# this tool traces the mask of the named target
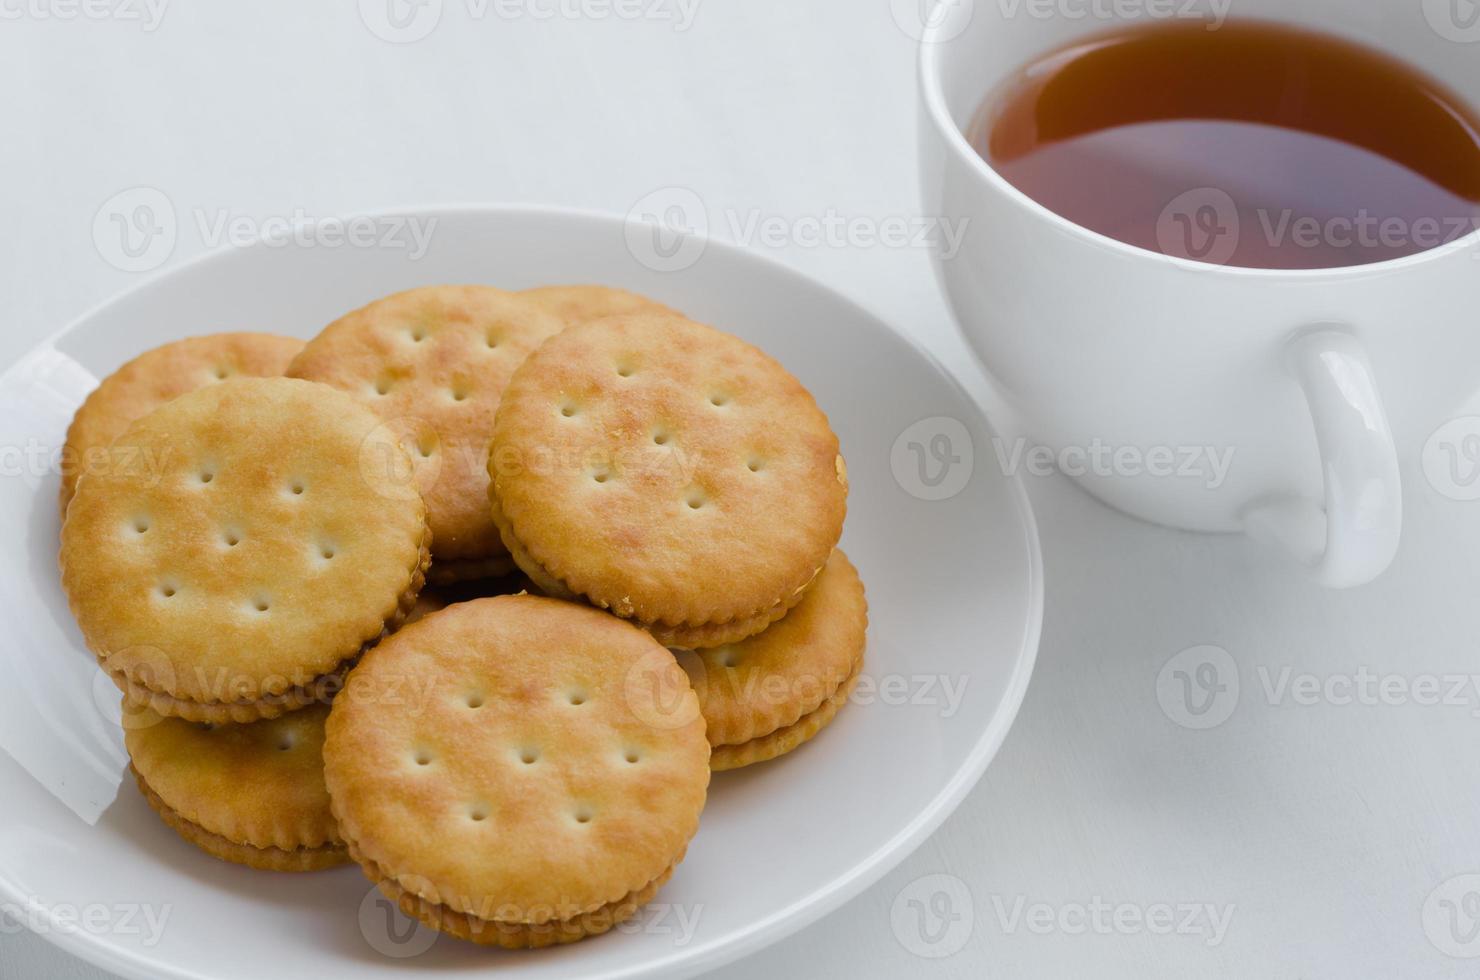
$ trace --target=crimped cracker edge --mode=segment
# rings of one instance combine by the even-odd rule
[[[861,641],[846,672],[838,674],[838,682],[819,694],[816,698],[804,698],[786,706],[786,710],[778,710],[768,720],[769,724],[762,730],[758,730],[754,718],[747,719],[750,727],[741,724],[727,725],[716,725],[715,721],[706,715],[706,732],[714,747],[739,745],[766,736],[795,724],[824,705],[842,685],[855,681],[866,651],[869,620],[867,595],[865,590],[862,599]],[[846,555],[835,549],[846,560]]]
[[[496,945],[506,949],[542,948],[552,945],[569,943],[604,933],[635,915],[656,896],[683,858],[682,854],[653,880],[619,899],[564,919],[549,918],[538,922],[519,922],[485,919],[472,913],[456,910],[443,903],[430,901],[406,889],[395,879],[385,875],[380,867],[349,845],[350,856],[383,894],[392,899],[405,914],[441,932],[481,945]]]
[[[237,842],[206,829],[171,807],[152,789],[139,771],[129,765],[142,794],[161,820],[184,840],[217,859],[265,871],[288,872],[307,872],[352,863],[347,849],[341,842],[288,849],[273,845],[261,846],[244,842]]]
[[[368,878],[378,884],[384,881],[392,882],[399,889],[428,904],[445,907],[451,912],[477,916],[468,910],[457,908],[455,904],[446,902],[437,883],[417,875],[436,894],[424,895],[406,888],[399,880],[399,875],[415,873],[407,872],[392,874],[385,870],[385,862],[368,853],[357,824],[342,810],[326,764],[326,781],[329,791],[331,812],[352,858],[364,869]],[[594,913],[603,908],[619,904],[630,895],[640,892],[659,878],[655,878],[648,883],[608,897],[599,896],[587,904],[576,909],[572,918]],[[663,874],[658,877],[663,879],[685,856],[687,845],[686,841]],[[543,925],[553,917],[531,919],[521,925]]]
[[[766,735],[739,744],[714,746],[711,752],[711,770],[715,772],[728,771],[771,760],[790,753],[813,739],[830,724],[846,703],[856,684],[861,672],[862,662],[861,658],[858,666],[833,694],[816,709],[791,725],[776,730]]]

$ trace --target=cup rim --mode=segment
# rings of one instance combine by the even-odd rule
[[[974,4],[951,4],[947,13],[925,25],[919,42],[918,81],[922,100],[933,124],[951,152],[966,159],[966,166],[1021,209],[1080,241],[1131,259],[1150,258],[1170,262],[1187,269],[1231,278],[1306,281],[1352,279],[1402,272],[1473,248],[1480,252],[1480,227],[1450,242],[1398,258],[1363,264],[1311,269],[1271,269],[1217,264],[1178,257],[1132,245],[1085,227],[1049,209],[1010,183],[972,147],[956,123],[945,100],[940,58],[942,50],[960,35],[961,19],[972,16]]]

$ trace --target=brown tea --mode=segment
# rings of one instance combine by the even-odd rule
[[[1458,97],[1418,71],[1384,54],[1335,37],[1259,22],[1232,22],[1210,31],[1204,23],[1162,24],[1100,36],[1038,59],[990,96],[968,136],[980,154],[1010,183],[1046,207],[1077,224],[1129,244],[1192,259],[1254,268],[1301,269],[1358,265],[1405,256],[1449,242],[1480,228],[1480,119]]]

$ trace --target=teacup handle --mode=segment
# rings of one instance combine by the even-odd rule
[[[1371,582],[1389,566],[1397,551],[1401,529],[1401,487],[1396,446],[1365,349],[1355,337],[1339,328],[1325,327],[1297,336],[1289,347],[1290,366],[1304,392],[1313,422],[1324,474],[1324,502],[1292,497],[1260,502],[1244,513],[1245,527],[1251,535],[1277,545],[1310,571],[1315,580],[1328,587],[1347,588]]]

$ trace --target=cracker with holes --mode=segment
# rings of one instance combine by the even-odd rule
[[[417,486],[426,501],[434,540],[433,582],[443,582],[507,574],[513,567],[487,512],[487,449],[501,395],[511,375],[529,353],[564,326],[564,321],[538,304],[509,292],[485,286],[436,286],[410,290],[382,298],[335,321],[310,342],[288,369],[289,376],[322,382],[350,394],[384,420],[410,454]]]
[[[423,584],[430,543],[425,507],[417,493],[377,464],[401,450],[376,417],[349,397],[320,384],[281,378],[229,380],[180,397],[133,424],[112,446],[109,466],[87,474],[70,506],[62,530],[61,567],[63,585],[83,636],[130,705],[200,722],[246,722],[302,708],[323,698],[362,651],[405,617]]]
[[[60,507],[64,515],[81,474],[108,464],[107,448],[133,422],[176,397],[232,377],[280,377],[303,347],[302,340],[266,334],[241,332],[199,336],[173,342],[139,355],[102,381],[79,408],[69,428],[61,457]]]
[[[636,913],[671,875],[696,830],[709,782],[709,748],[695,695],[671,654],[642,631],[596,609],[559,600],[521,595],[453,604],[386,639],[352,671],[326,726],[325,771],[332,807],[353,859],[403,911],[432,927],[481,944],[514,947],[548,946],[603,932]]]
[[[278,718],[241,725],[218,726],[162,717],[148,710],[125,716],[125,741],[138,787],[159,816],[184,839],[217,858],[263,870],[292,872],[317,870],[349,862],[348,855],[333,818],[323,777],[322,750],[328,705],[319,705]]]
[[[582,598],[643,626],[665,645],[690,648],[717,646],[757,633],[800,601],[839,539],[846,509],[847,475],[836,437],[809,392],[776,361],[740,339],[676,315],[636,314],[577,324],[548,341],[526,361],[507,386],[496,422],[490,460],[493,517],[517,563],[543,592]]]
[[[672,313],[672,310],[652,299],[624,289],[599,285],[556,285],[525,290],[519,295],[537,302],[558,316],[569,325],[610,316],[642,312],[651,313]]]
[[[785,617],[761,633],[733,644],[697,651],[680,651],[678,656],[697,693],[712,747],[711,766],[717,771],[738,768],[784,755],[813,737],[831,722],[855,685],[864,657],[867,611],[864,588],[855,568],[841,550],[835,550],[814,586]]]

